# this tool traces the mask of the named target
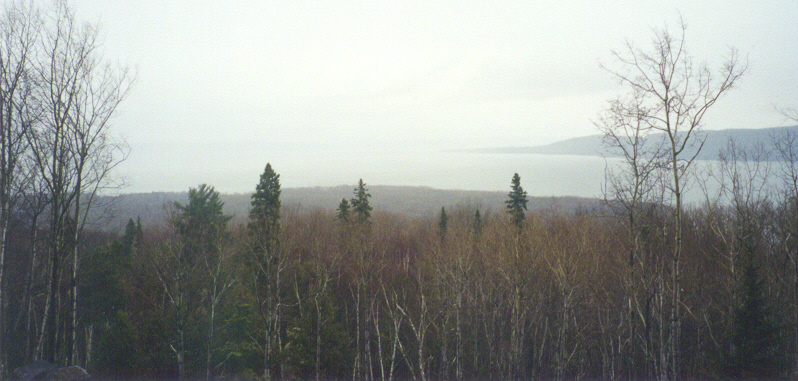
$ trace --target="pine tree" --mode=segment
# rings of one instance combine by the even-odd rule
[[[360,179],[358,185],[354,190],[355,197],[351,199],[351,205],[356,214],[358,222],[367,222],[370,217],[370,213],[372,208],[369,204],[369,199],[371,195],[368,191],[365,184],[362,179]]]
[[[523,190],[520,184],[520,176],[515,172],[511,182],[511,191],[508,195],[509,199],[505,202],[512,221],[519,229],[523,224],[525,217],[525,213],[527,210],[527,192]]]

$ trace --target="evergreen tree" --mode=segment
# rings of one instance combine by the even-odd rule
[[[279,307],[281,287],[281,275],[284,265],[281,261],[280,248],[281,188],[279,176],[273,169],[270,163],[267,164],[254,193],[251,198],[250,222],[248,226],[252,241],[252,248],[255,276],[252,286],[252,291],[257,300],[258,315],[264,317],[263,322],[264,328],[262,332],[265,344],[263,352],[264,368],[264,377],[268,378],[279,366],[272,353],[276,348],[279,353],[281,322]]]
[[[135,328],[130,322],[130,301],[126,297],[125,284],[135,273],[132,267],[132,255],[138,246],[138,241],[136,224],[130,219],[122,237],[111,245],[88,252],[81,267],[87,272],[80,285],[82,319],[83,323],[95,342],[91,348],[94,356],[92,364],[94,368],[115,372],[124,372],[135,368],[141,364],[145,351]]]
[[[178,212],[174,217],[173,223],[179,234],[185,239],[185,246],[189,259],[195,256],[213,252],[215,243],[218,237],[225,232],[227,223],[232,217],[223,214],[223,204],[215,188],[202,183],[198,188],[190,188],[189,193],[189,202],[185,206],[175,201],[175,206]]]
[[[743,377],[770,377],[779,374],[788,364],[785,351],[781,344],[779,328],[775,313],[768,300],[758,265],[753,257],[753,253],[747,253],[743,259],[743,271],[741,280],[740,297],[739,305],[734,309],[734,323],[731,341],[733,348],[729,361],[729,370],[734,376]]]
[[[441,210],[439,218],[439,234],[442,240],[444,238],[447,232],[448,218],[448,217],[443,206]]]
[[[520,228],[523,223],[527,209],[527,192],[523,190],[520,184],[520,176],[515,172],[511,182],[511,191],[508,195],[509,199],[506,201],[507,209],[513,223]]]
[[[138,244],[138,236],[136,224],[131,217],[126,226],[124,234],[122,238],[122,242],[124,246],[127,250],[127,254],[131,253],[134,246]]]
[[[137,215],[136,228],[136,241],[137,249],[141,245],[142,245],[144,241],[143,226],[142,228],[141,217]]]
[[[481,215],[479,209],[476,209],[474,216],[473,225],[473,230],[475,238],[478,239],[481,237],[482,232],[484,224],[483,223]]]
[[[362,179],[360,179],[358,185],[354,190],[355,197],[351,199],[351,205],[357,216],[357,222],[366,222],[370,217],[370,213],[372,208],[369,204],[369,199],[371,195],[368,191],[365,184]]]
[[[172,221],[181,242],[179,246],[174,271],[174,278],[166,282],[175,319],[174,323],[177,344],[173,347],[178,363],[179,379],[185,379],[185,364],[197,361],[199,357],[187,359],[186,354],[196,356],[198,351],[186,351],[186,347],[196,347],[199,336],[185,336],[195,331],[197,319],[205,318],[208,323],[206,371],[210,374],[213,337],[216,307],[226,287],[219,287],[221,263],[224,259],[226,252],[224,248],[228,241],[227,223],[233,217],[223,214],[223,203],[213,187],[203,184],[198,187],[189,189],[189,202],[185,205],[174,202],[176,212]]]
[[[265,244],[264,248],[270,251],[276,246],[280,231],[281,203],[280,199],[281,191],[281,187],[278,175],[273,169],[270,163],[267,163],[264,171],[260,177],[260,181],[256,186],[256,191],[251,197],[250,222],[248,226],[251,232],[257,235],[259,239]]]
[[[344,223],[348,223],[350,218],[349,214],[350,210],[350,206],[349,202],[346,198],[342,198],[335,215],[337,220]]]

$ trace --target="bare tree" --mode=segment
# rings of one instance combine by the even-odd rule
[[[206,380],[212,380],[214,338],[216,326],[216,312],[219,305],[222,302],[226,292],[238,282],[236,268],[231,263],[236,259],[238,248],[229,236],[228,232],[224,231],[217,231],[212,238],[215,242],[213,246],[213,250],[205,255],[203,259],[207,274],[210,279],[210,283],[208,295],[209,312],[208,321],[206,363]]]
[[[49,204],[49,196],[41,190],[44,186],[42,181],[30,167],[32,165],[31,160],[26,160],[25,165],[29,167],[26,171],[30,176],[27,180],[26,189],[21,204],[22,213],[26,216],[25,226],[31,231],[28,242],[28,253],[29,257],[28,274],[23,298],[27,305],[25,309],[26,319],[24,332],[27,337],[25,351],[27,358],[31,359],[37,356],[36,348],[39,344],[37,332],[38,324],[33,323],[36,319],[35,302],[36,296],[34,292],[36,284],[46,272],[44,268],[37,268],[44,265],[45,259],[40,254],[41,238],[39,234],[42,217],[46,217],[46,210]]]
[[[670,328],[668,334],[668,371],[660,374],[661,378],[675,378],[679,372],[679,335],[681,327],[680,260],[682,254],[683,218],[683,192],[687,175],[704,142],[699,134],[704,116],[720,97],[733,87],[746,71],[748,64],[740,61],[738,52],[732,48],[717,73],[710,69],[706,63],[696,64],[686,48],[685,39],[686,25],[681,18],[678,34],[674,35],[666,29],[655,29],[652,49],[641,49],[628,41],[623,51],[614,51],[613,55],[618,61],[619,69],[607,69],[624,85],[629,87],[638,110],[645,110],[640,123],[647,128],[665,134],[668,155],[663,162],[670,173],[667,188],[673,199],[673,251],[671,255],[671,275]],[[692,155],[690,149],[695,149]]]
[[[39,36],[41,22],[36,11],[30,6],[20,2],[11,4],[4,12],[0,19],[0,375],[5,374],[6,350],[5,326],[4,328],[6,299],[3,290],[3,280],[9,223],[11,216],[22,193],[26,175],[22,163],[29,147],[26,137],[27,132],[33,125],[36,115],[36,110],[32,101],[31,58],[35,53],[35,45]]]
[[[185,376],[185,356],[186,350],[185,337],[189,319],[193,312],[196,301],[192,294],[191,284],[196,272],[196,267],[194,263],[186,258],[185,243],[170,226],[154,247],[146,247],[143,251],[148,258],[150,268],[159,282],[165,296],[162,307],[164,316],[171,316],[174,320],[175,338],[169,341],[169,348],[175,353],[178,369],[179,380],[183,380]]]
[[[125,144],[114,140],[110,133],[110,120],[130,90],[132,79],[126,68],[116,68],[104,62],[99,52],[98,29],[94,25],[77,23],[73,12],[64,1],[59,1],[45,27],[39,59],[36,66],[38,86],[36,94],[43,108],[41,130],[32,134],[33,152],[41,174],[53,199],[50,226],[52,236],[50,293],[55,292],[61,257],[72,255],[72,271],[70,277],[70,317],[66,358],[71,363],[77,363],[76,337],[78,320],[77,303],[77,281],[81,235],[98,191],[105,188],[117,186],[110,177],[111,170],[126,157],[127,149]],[[48,349],[54,345],[53,304],[48,302],[45,326],[48,332]],[[51,348],[45,357],[55,361]]]
[[[783,108],[777,108],[777,111],[783,115],[788,120],[792,121],[790,122],[798,123],[798,108],[792,108],[787,107]]]
[[[31,74],[35,79],[34,95],[42,110],[38,120],[38,128],[29,130],[27,135],[39,174],[46,184],[46,191],[51,194],[50,215],[50,286],[43,327],[46,334],[44,357],[55,362],[55,313],[54,296],[57,291],[62,262],[72,256],[72,269],[69,282],[70,290],[69,322],[66,337],[66,360],[71,363],[77,363],[76,337],[78,320],[77,303],[77,278],[80,255],[79,244],[89,211],[95,203],[95,197],[101,189],[118,186],[110,177],[110,171],[126,157],[127,149],[125,144],[114,140],[110,132],[110,120],[130,90],[132,79],[126,68],[116,68],[104,62],[99,51],[98,30],[95,25],[79,23],[65,1],[57,1],[45,22],[38,55]]]
[[[418,379],[424,381],[428,379],[427,359],[426,350],[426,337],[429,329],[435,318],[430,310],[427,295],[428,291],[425,290],[421,272],[419,272],[415,278],[418,295],[416,300],[418,304],[414,310],[418,311],[416,316],[412,313],[411,306],[407,304],[403,307],[397,300],[396,307],[402,314],[410,325],[416,343],[417,359],[416,367],[418,374]],[[403,299],[410,299],[406,297]]]
[[[798,236],[798,132],[790,129],[784,129],[779,133],[775,133],[771,137],[775,147],[775,156],[781,161],[776,172],[781,183],[783,203],[788,210],[786,220],[781,225],[784,253],[793,265],[794,282],[795,286],[792,291],[794,300],[794,311],[793,332],[796,350],[793,354],[793,371],[798,370],[798,245],[794,242]],[[786,109],[782,111],[785,116],[798,123],[798,115],[795,110]]]
[[[390,361],[387,366],[389,374],[385,375],[385,370],[386,366],[381,366],[382,376],[381,380],[386,381],[393,381],[395,372],[398,365],[397,354],[397,349],[400,351],[409,368],[409,360],[407,352],[400,338],[402,327],[404,320],[404,315],[400,313],[401,307],[398,301],[398,294],[393,289],[390,298],[384,284],[382,284],[382,294],[386,313],[390,323],[391,331],[390,335],[391,339]],[[414,372],[413,376],[415,380]]]
[[[640,243],[640,225],[639,216],[646,203],[657,201],[655,189],[659,179],[659,171],[662,167],[661,162],[665,154],[662,140],[650,135],[653,130],[646,120],[650,111],[643,105],[643,94],[634,90],[632,97],[627,100],[621,98],[611,101],[609,109],[602,114],[599,121],[596,125],[603,134],[603,142],[613,156],[620,155],[621,165],[608,167],[603,193],[605,202],[616,214],[625,218],[629,237],[629,267],[633,266],[638,254]]]
[[[319,213],[312,218],[313,226],[309,226],[307,230],[313,234],[311,252],[313,257],[315,280],[315,284],[313,288],[313,301],[316,315],[315,324],[315,375],[316,381],[321,380],[321,367],[322,341],[324,325],[334,317],[323,315],[323,300],[329,292],[328,290],[332,282],[338,278],[341,255],[337,250],[331,250],[324,245],[334,241],[328,231],[323,231],[321,226],[317,226],[319,222],[324,222],[328,220],[326,215]]]
[[[621,97],[611,101],[608,110],[601,114],[596,125],[603,134],[603,142],[612,156],[620,156],[620,164],[609,164],[606,171],[604,189],[604,202],[617,218],[621,219],[626,230],[628,251],[628,265],[625,278],[626,302],[624,307],[628,309],[627,346],[619,349],[627,352],[618,356],[633,362],[634,358],[628,351],[635,347],[638,336],[635,322],[637,316],[641,318],[640,324],[644,327],[650,326],[650,315],[635,313],[641,310],[641,304],[646,304],[654,293],[653,274],[648,273],[651,268],[651,260],[642,249],[645,245],[646,233],[650,228],[645,220],[646,211],[652,204],[663,201],[656,198],[662,193],[657,191],[661,184],[663,164],[662,160],[666,152],[663,140],[652,134],[653,130],[646,120],[650,111],[642,101],[644,93],[633,91],[628,100]],[[646,330],[643,346],[647,365],[653,362],[653,353],[647,344],[651,342],[650,330]],[[632,362],[628,364],[630,370],[642,368]]]

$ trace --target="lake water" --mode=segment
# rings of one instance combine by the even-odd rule
[[[516,171],[521,177],[523,188],[532,196],[572,196],[593,197],[600,196],[606,161],[601,157],[527,154],[491,154],[449,150],[439,150],[396,146],[355,151],[344,149],[305,150],[300,148],[271,149],[267,153],[249,149],[233,150],[205,150],[201,159],[187,161],[182,153],[166,150],[154,150],[145,164],[133,165],[134,156],[122,167],[131,185],[124,192],[183,191],[202,183],[210,184],[223,193],[252,192],[266,163],[270,162],[280,176],[282,187],[305,187],[356,184],[361,177],[367,184],[379,185],[426,186],[442,189],[509,191],[511,178]]]
[[[511,178],[516,171],[521,177],[521,184],[530,196],[560,196],[601,197],[606,166],[619,164],[619,159],[607,159],[595,156],[485,153],[407,145],[386,146],[353,150],[346,147],[309,150],[298,144],[262,149],[250,144],[231,149],[227,147],[201,147],[185,152],[176,151],[172,148],[154,146],[137,158],[134,152],[121,168],[131,185],[123,192],[184,191],[203,183],[211,185],[223,193],[252,193],[267,162],[279,173],[283,188],[348,185],[354,185],[361,177],[367,185],[425,186],[441,189],[509,191]],[[701,201],[700,189],[694,187],[686,196],[693,201]]]

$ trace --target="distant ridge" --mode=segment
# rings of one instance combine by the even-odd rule
[[[428,187],[369,185],[368,190],[373,195],[370,202],[376,212],[383,211],[403,214],[413,217],[437,214],[442,206],[450,213],[459,208],[475,209],[479,207],[481,214],[503,212],[508,191],[477,191],[445,190]],[[141,218],[143,225],[148,226],[166,223],[165,205],[172,205],[175,201],[183,204],[187,203],[187,192],[153,192],[145,193],[122,194],[114,197],[103,197],[101,203],[112,206],[110,211],[101,224],[97,224],[97,229],[119,233],[123,231],[127,220]],[[342,198],[352,198],[354,185],[341,185],[329,187],[284,188],[280,199],[284,207],[306,210],[322,209],[331,210],[335,209]],[[529,197],[528,207],[530,211],[551,209],[566,213],[595,208],[600,206],[598,199],[571,197]],[[251,194],[220,194],[226,214],[234,215],[234,222],[246,222],[249,213]]]
[[[702,130],[701,134],[706,138],[703,146],[697,158],[701,160],[712,160],[717,159],[719,154],[727,145],[729,139],[733,139],[742,146],[751,147],[759,145],[769,149],[773,149],[773,137],[788,132],[798,134],[798,126],[755,129]],[[612,157],[616,155],[606,149],[602,143],[602,135],[597,134],[588,136],[569,139],[545,145],[524,147],[503,147],[472,150],[469,152],[484,153],[509,154],[535,154],[558,155],[597,156]],[[664,133],[652,134],[651,139],[664,139]],[[695,146],[691,151],[685,152],[685,156],[692,156],[695,152]]]

